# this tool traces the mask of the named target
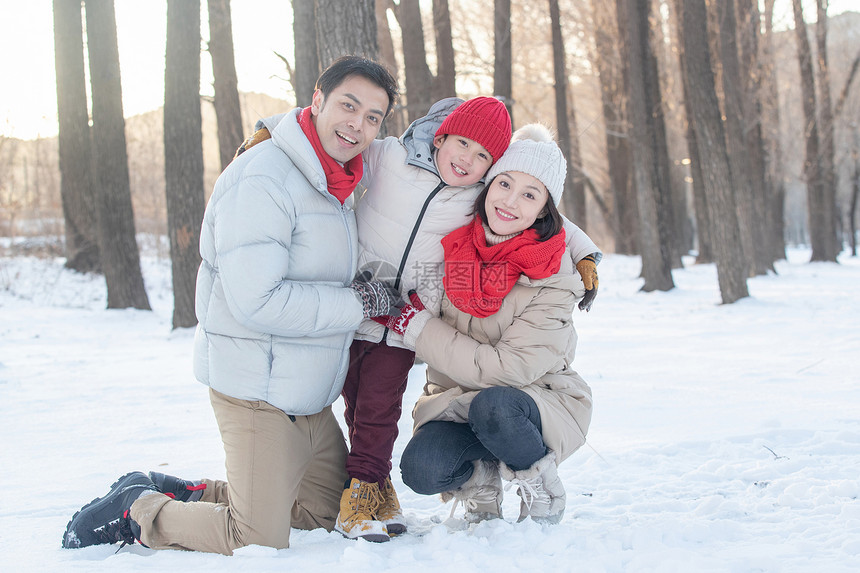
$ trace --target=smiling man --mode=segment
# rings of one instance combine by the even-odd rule
[[[357,266],[357,235],[351,195],[363,173],[361,153],[374,140],[397,95],[396,82],[380,64],[352,55],[335,61],[319,78],[311,106],[285,114],[266,140],[242,153],[221,173],[206,209],[200,243],[202,262],[198,275],[196,297],[198,324],[194,355],[195,378],[207,386],[225,450],[227,481],[189,481],[158,473],[129,472],[114,483],[108,494],[84,506],[71,520],[63,537],[63,547],[76,548],[95,544],[136,541],[155,549],[173,548],[231,554],[237,548],[251,544],[288,548],[291,527],[333,529],[345,480],[346,445],[330,405],[340,394],[348,367],[349,350],[356,328],[365,318],[396,313],[400,298],[384,284],[354,280]]]

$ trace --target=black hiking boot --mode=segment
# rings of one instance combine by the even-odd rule
[[[149,477],[160,492],[178,501],[187,502],[195,502],[200,500],[207,486],[201,482],[185,480],[180,478],[158,472],[150,471]]]
[[[139,541],[141,533],[139,525],[130,518],[129,511],[133,502],[148,491],[157,492],[155,485],[143,472],[131,472],[121,477],[111,485],[110,491],[105,496],[95,499],[81,508],[68,523],[62,542],[63,548],[80,548],[93,545],[114,543],[133,544],[135,540]]]

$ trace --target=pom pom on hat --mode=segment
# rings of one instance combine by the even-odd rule
[[[468,100],[459,105],[445,119],[434,135],[445,135],[450,134],[469,138],[481,144],[490,154],[494,162],[498,160],[506,150],[511,139],[511,133],[512,129],[510,116],[504,104],[499,100],[492,97],[480,96]]]
[[[540,124],[527,124],[516,131],[508,148],[503,155],[490,169],[485,179],[489,182],[502,172],[516,171],[532,175],[545,185],[556,207],[560,202],[563,191],[566,174],[566,162],[561,151],[548,128]]]

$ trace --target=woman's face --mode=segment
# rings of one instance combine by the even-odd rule
[[[531,175],[516,171],[502,172],[492,181],[485,200],[485,209],[490,228],[496,235],[507,235],[522,231],[532,226],[536,219],[541,216],[549,196],[547,189],[538,179]]]

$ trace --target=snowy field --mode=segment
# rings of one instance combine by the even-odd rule
[[[412,429],[409,411],[421,388],[425,368],[417,365],[411,373],[392,475],[412,532],[385,544],[349,541],[336,533],[293,531],[288,551],[249,546],[232,557],[188,552],[154,551],[138,546],[98,546],[74,551],[59,548],[66,522],[81,505],[102,494],[119,475],[132,470],[156,470],[190,478],[224,476],[222,447],[205,389],[191,373],[192,330],[171,332],[170,262],[143,256],[144,274],[153,312],[106,310],[103,279],[66,272],[60,260],[0,257],[0,571],[210,571],[457,572],[795,572],[860,572],[860,260],[843,254],[839,264],[807,264],[809,252],[794,249],[773,275],[749,280],[751,298],[721,306],[714,265],[689,266],[673,273],[677,288],[668,293],[639,293],[638,258],[608,255],[600,265],[600,288],[593,312],[574,314],[580,338],[576,368],[592,386],[596,406],[588,444],[559,467],[568,495],[566,516],[557,527],[515,522],[519,498],[510,494],[503,504],[506,519],[458,530],[445,524],[450,509],[435,496],[417,496],[403,485],[396,465]]]

